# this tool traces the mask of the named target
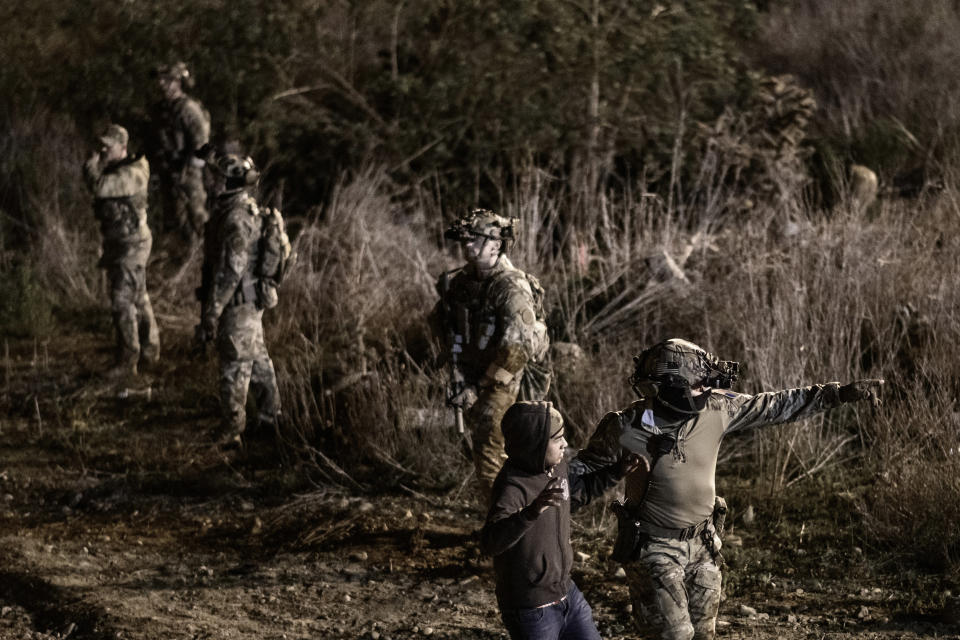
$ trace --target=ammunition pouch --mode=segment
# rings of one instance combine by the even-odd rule
[[[610,506],[617,518],[617,535],[611,557],[614,561],[623,564],[629,563],[635,559],[645,540],[646,536],[641,530],[639,521],[634,517],[628,504],[624,501],[615,500]]]

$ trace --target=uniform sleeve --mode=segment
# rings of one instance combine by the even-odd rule
[[[490,364],[484,376],[489,383],[509,384],[523,369],[535,348],[536,315],[534,309],[533,296],[525,282],[521,283],[512,278],[510,284],[500,293],[502,300],[498,306],[498,322],[503,328],[503,333]]]
[[[200,148],[209,141],[210,123],[200,104],[191,99],[187,101],[182,112],[181,116],[184,128],[184,141],[186,153],[192,153]]]
[[[580,451],[574,459],[570,461],[571,471],[580,475],[601,470],[617,462],[621,453],[620,439],[624,431],[632,422],[636,408],[632,405],[628,409],[618,412],[610,412],[603,417],[589,439],[586,447]]]
[[[836,407],[841,404],[839,396],[839,383],[831,382],[805,387],[750,395],[729,393],[724,395],[730,420],[724,433],[800,420]]]
[[[520,488],[512,484],[506,484],[498,491],[498,487],[495,483],[494,492],[495,500],[489,511],[480,535],[480,550],[487,555],[493,556],[500,555],[515,545],[533,525],[536,520],[528,520],[523,514],[522,510],[526,505],[523,494]]]
[[[95,192],[97,183],[102,174],[103,170],[100,160],[99,153],[94,152],[83,165],[83,174],[86,185],[91,192]]]
[[[218,319],[238,288],[247,265],[248,256],[246,251],[247,245],[246,238],[242,228],[239,224],[233,223],[227,225],[224,231],[224,237],[219,255],[212,256],[215,262],[211,284],[204,307],[203,314],[205,318]]]
[[[440,339],[445,343],[447,339],[445,333],[448,320],[446,316],[446,302],[445,298],[447,294],[449,274],[443,273],[438,278],[435,284],[435,289],[439,297],[437,302],[427,317],[428,324],[434,336]]]

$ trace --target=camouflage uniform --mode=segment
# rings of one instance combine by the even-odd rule
[[[442,331],[448,347],[457,342],[457,364],[465,385],[476,386],[478,400],[464,412],[464,420],[471,432],[477,481],[484,500],[489,500],[494,480],[506,457],[500,423],[505,412],[516,400],[543,400],[549,388],[551,374],[547,360],[549,345],[546,326],[542,319],[542,291],[537,281],[515,267],[505,254],[501,254],[495,266],[480,280],[468,266],[441,274],[437,284],[440,300],[433,313],[435,327]]]
[[[118,371],[135,374],[141,353],[148,362],[155,362],[159,355],[159,341],[158,330],[146,285],[146,267],[152,244],[152,236],[147,223],[147,189],[150,170],[145,157],[127,158],[107,164],[98,153],[91,156],[83,166],[85,180],[94,197],[94,214],[100,225],[102,240],[102,255],[97,266],[105,269],[109,282],[112,312],[118,340],[117,359]],[[126,146],[126,131],[113,124],[106,135],[122,131],[122,142]]]
[[[262,321],[263,309],[258,300],[257,264],[260,258],[263,217],[256,201],[243,189],[224,193],[218,197],[204,244],[203,280],[200,293],[202,304],[202,325],[208,335],[215,333],[220,365],[220,391],[223,420],[223,435],[229,439],[245,431],[246,420],[245,407],[249,386],[253,387],[261,423],[274,424],[280,411],[279,394],[274,367],[266,348]]]
[[[158,170],[163,198],[165,223],[169,229],[173,224],[189,239],[194,240],[203,233],[204,225],[208,217],[203,171],[204,162],[195,154],[210,141],[210,117],[200,102],[184,94],[173,100],[164,100],[159,106],[157,120],[159,141]],[[179,63],[160,72],[170,79],[185,79],[189,77],[185,65]]]
[[[641,400],[622,411],[609,413],[602,419],[588,445],[570,465],[583,465],[587,470],[601,468],[617,458],[622,445],[648,458],[652,467],[648,484],[628,475],[626,491],[630,513],[640,524],[641,540],[638,553],[625,566],[636,621],[642,632],[667,640],[713,639],[721,593],[720,540],[714,529],[715,471],[720,444],[727,433],[802,419],[840,405],[842,394],[838,382],[748,396],[728,390],[707,390],[703,409],[670,428],[662,425],[651,400]]]

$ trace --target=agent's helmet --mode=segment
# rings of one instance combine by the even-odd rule
[[[219,157],[216,162],[216,169],[224,181],[224,193],[245,189],[256,184],[260,176],[250,156],[244,157],[238,154],[227,153]]]
[[[173,64],[158,66],[156,72],[158,77],[162,79],[169,80],[179,81],[182,88],[193,88],[194,80],[185,62],[180,61]]]
[[[655,398],[669,408],[682,413],[696,413],[698,409],[693,401],[691,390],[698,387],[731,388],[738,378],[739,362],[722,361],[691,342],[680,339],[669,339],[653,346],[634,357],[635,370],[628,380],[634,390],[641,398]]]
[[[504,253],[515,243],[519,219],[501,216],[490,210],[478,208],[473,210],[452,224],[444,234],[444,238],[460,241],[464,241],[478,236],[502,240],[500,253]]]

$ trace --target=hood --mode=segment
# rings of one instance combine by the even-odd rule
[[[542,401],[523,401],[514,404],[506,412],[501,423],[506,453],[513,464],[527,472],[536,474],[546,471],[544,460],[548,441],[550,437],[551,421],[550,411],[551,403]]]

